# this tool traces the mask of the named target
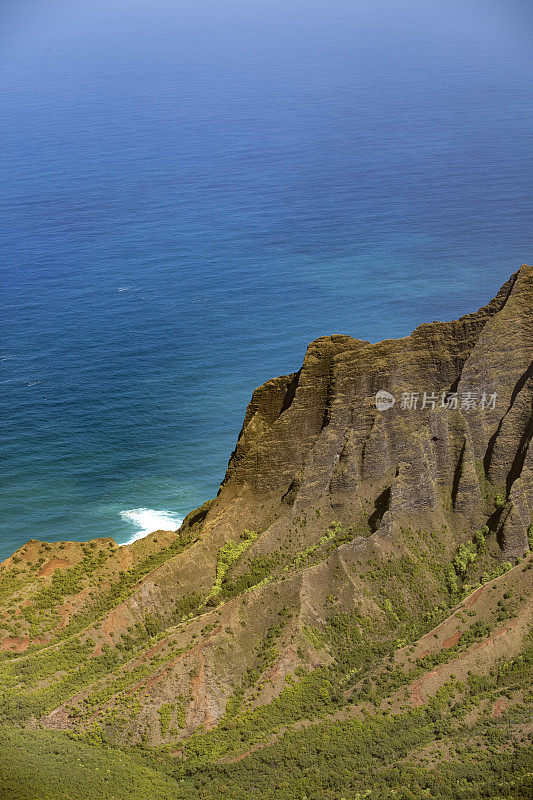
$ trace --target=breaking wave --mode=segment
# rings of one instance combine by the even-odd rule
[[[179,528],[183,520],[169,512],[163,511],[158,511],[146,508],[135,508],[137,509],[126,510],[121,512],[122,519],[131,524],[135,525],[138,529],[125,544],[130,544],[157,530],[175,531]]]

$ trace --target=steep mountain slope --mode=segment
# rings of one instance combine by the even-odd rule
[[[370,714],[407,714],[425,707],[452,685],[456,704],[467,704],[469,674],[486,676],[525,653],[531,625],[531,509],[533,505],[532,413],[533,269],[523,265],[487,306],[458,320],[420,325],[409,337],[374,344],[335,334],[311,343],[299,372],[272,380],[255,390],[218,496],[188,516],[178,533],[158,532],[125,548],[99,538],[87,544],[30,542],[0,566],[0,673],[3,720],[34,728],[65,729],[87,740],[165,749],[189,778],[206,763],[256,757],[256,749],[279,747],[279,735],[300,736],[320,718],[347,725]],[[526,702],[522,689],[513,689],[497,711],[513,706],[518,719],[515,740],[526,734],[518,710]],[[389,407],[376,408],[376,393],[388,392]]]

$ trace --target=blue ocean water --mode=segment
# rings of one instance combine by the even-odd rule
[[[2,467],[0,556],[6,556],[29,538],[82,540],[111,534],[119,543],[157,526],[175,527],[185,513],[216,493],[253,388],[270,377],[299,368],[309,340],[335,331],[370,340],[407,335],[419,322],[458,317],[489,300],[512,271],[532,257],[527,225],[531,112],[527,76],[531,68],[532,7],[521,0],[405,0],[305,0],[238,2],[150,0],[3,0],[0,23],[2,348],[1,377]]]

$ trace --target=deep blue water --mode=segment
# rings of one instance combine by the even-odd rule
[[[388,1],[217,2],[205,0],[106,0],[2,0],[0,61],[2,329],[2,526],[0,554],[5,556],[29,538],[82,540],[110,534],[123,543],[163,513],[176,520],[217,491],[253,388],[270,377],[299,368],[308,341],[334,331],[372,340],[407,335],[419,322],[458,317],[489,300],[512,271],[532,256],[527,224],[528,156],[531,149],[531,96],[527,93],[533,13],[521,0]]]

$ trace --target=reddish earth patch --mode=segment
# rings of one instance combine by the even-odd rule
[[[7,637],[0,642],[0,650],[11,652],[22,653],[26,652],[30,644],[30,639],[27,637]],[[49,643],[49,637],[45,636],[36,636],[31,641],[32,644],[41,646]]]
[[[41,720],[47,728],[54,730],[63,730],[68,728],[69,718],[67,712],[62,708],[52,712],[46,717]]]
[[[59,632],[60,631],[67,627],[70,620],[71,612],[71,607],[67,608],[59,608],[58,610],[60,617],[60,622],[58,628]]]
[[[28,649],[30,640],[29,641],[29,637],[7,637],[0,642],[0,649],[4,651],[11,652],[24,653]]]
[[[121,547],[118,553],[120,564],[121,569],[126,570],[130,569],[134,562],[134,558],[131,549],[128,545],[124,545],[126,546]]]
[[[296,651],[289,646],[284,652],[281,657],[277,659],[275,663],[269,668],[265,674],[265,682],[270,680],[274,682],[274,683],[285,682],[286,675],[292,671],[298,663]]]
[[[448,649],[454,646],[458,643],[461,638],[461,632],[457,632],[450,637],[442,642],[442,649]]]
[[[188,722],[194,724],[195,728],[199,724],[204,724],[207,729],[217,721],[211,712],[212,706],[206,684],[206,660],[201,647],[198,648],[198,666],[196,675],[191,676],[190,686],[192,697],[192,701],[189,707],[188,714]]]
[[[234,762],[238,762],[248,757],[258,750],[258,749],[260,745],[256,745],[251,748],[235,757],[235,759],[231,760]]]
[[[194,696],[198,696],[203,690],[205,682],[205,657],[202,651],[201,645],[198,649],[198,666],[196,674],[191,677],[191,691]]]
[[[147,689],[167,676],[178,662],[190,657],[191,653],[196,650],[200,652],[203,646],[201,643],[190,650],[180,654],[174,659],[158,669],[156,673],[148,678],[143,678],[127,690],[131,695],[137,692],[142,688]],[[165,640],[156,645],[149,651],[142,654],[138,663],[148,660],[149,653],[154,653],[160,650],[165,643]]]
[[[159,674],[155,674],[150,676],[147,680],[145,684],[145,691],[147,692],[154,686],[160,682],[166,675],[166,671]]]
[[[37,577],[45,577],[53,573],[57,569],[70,566],[70,562],[64,559],[58,557],[54,557],[42,567],[37,574]]]
[[[491,716],[494,718],[500,717],[505,709],[507,708],[508,703],[506,699],[499,699],[494,706]]]
[[[431,654],[431,650],[425,650],[416,658],[418,658],[422,659]]]
[[[470,595],[465,601],[463,605],[466,608],[470,607],[476,603],[480,595],[484,590],[484,586],[481,586]]]
[[[122,610],[118,607],[109,612],[108,616],[103,619],[101,623],[101,630],[106,636],[123,631],[127,628],[128,622]]]
[[[421,679],[412,685],[411,689],[411,693],[410,697],[413,707],[417,708],[422,706],[425,702],[425,697],[422,692],[422,686],[424,681]]]
[[[160,651],[167,642],[165,641],[161,641],[148,650],[143,653],[140,660],[144,661],[148,660],[155,654]]]

